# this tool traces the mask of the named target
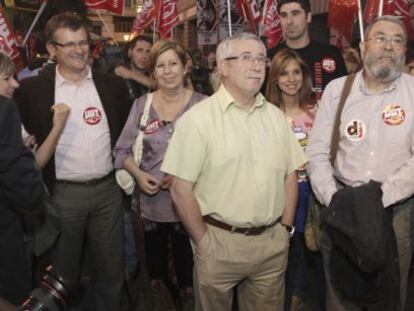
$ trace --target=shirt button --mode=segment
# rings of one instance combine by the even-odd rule
[[[374,154],[374,152],[372,151],[368,154],[371,156],[375,155]]]
[[[371,175],[371,171],[367,171],[367,175]]]

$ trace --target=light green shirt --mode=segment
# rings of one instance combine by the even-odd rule
[[[164,172],[195,183],[194,193],[200,207],[202,215],[209,215],[230,225],[240,227],[259,226],[271,224],[283,213],[285,203],[284,186],[284,178],[306,162],[303,151],[292,132],[284,115],[279,109],[267,102],[261,94],[256,95],[255,102],[250,111],[243,109],[232,97],[222,84],[217,93],[192,108],[179,119],[161,168]]]

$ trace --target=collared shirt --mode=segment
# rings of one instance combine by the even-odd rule
[[[271,224],[282,214],[285,205],[284,182],[285,176],[293,172],[306,161],[302,150],[291,130],[283,112],[266,101],[260,93],[256,96],[254,106],[248,111],[235,101],[222,84],[218,92],[192,108],[178,120],[177,125],[161,168],[165,172],[194,183],[194,194],[199,204],[202,215],[209,215],[230,225],[240,227],[259,226]]]
[[[308,169],[315,194],[322,203],[329,205],[332,196],[337,190],[334,176],[346,185],[357,186],[372,180],[382,182],[383,198],[384,206],[388,206],[413,195],[414,191],[414,120],[413,116],[414,108],[414,78],[404,73],[385,90],[379,94],[370,94],[367,90],[360,70],[356,75],[351,92],[345,104],[341,117],[339,146],[334,169],[330,166],[329,155],[331,135],[337,107],[344,83],[346,77],[335,80],[329,84],[324,93],[319,107],[306,152],[309,158]]]
[[[87,68],[88,72],[84,80],[77,84],[65,80],[59,72],[59,65],[56,69],[55,92],[55,103],[65,103],[70,106],[71,111],[56,148],[55,156],[56,174],[57,180],[85,181],[91,179],[103,177],[113,170],[111,154],[110,135],[107,118],[92,78],[91,68]]]

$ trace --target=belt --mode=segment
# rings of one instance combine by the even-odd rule
[[[281,218],[280,217],[274,222],[272,224],[258,227],[241,228],[229,225],[214,218],[208,215],[207,216],[203,216],[203,218],[204,222],[227,231],[243,234],[248,235],[259,235],[265,231],[265,230],[274,226],[279,222],[280,222]]]
[[[58,183],[69,185],[75,185],[92,186],[96,185],[114,176],[114,172],[112,170],[110,173],[102,177],[88,180],[86,181],[81,181],[63,180],[57,180]]]

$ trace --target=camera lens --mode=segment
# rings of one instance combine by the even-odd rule
[[[58,277],[49,269],[42,279],[41,283],[39,287],[33,290],[28,299],[22,305],[19,310],[24,311],[63,311],[67,309],[67,304],[68,292],[64,285]]]

